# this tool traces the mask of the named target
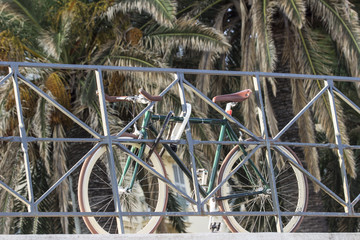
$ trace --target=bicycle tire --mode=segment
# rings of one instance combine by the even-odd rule
[[[226,212],[270,212],[274,211],[272,203],[271,190],[261,194],[247,196],[243,196],[248,193],[265,189],[265,184],[258,178],[253,178],[257,172],[251,166],[250,161],[247,161],[242,167],[227,180],[217,193],[219,197],[223,197],[229,194],[236,194],[240,193],[245,194],[241,197],[230,199],[224,199],[219,201],[219,210]],[[302,212],[306,211],[308,200],[308,187],[307,180],[304,174],[284,157],[278,162],[279,156],[272,148],[272,159],[279,202],[280,211],[285,212]],[[223,216],[225,223],[232,232],[277,232],[275,216],[257,214],[259,215],[237,216]],[[243,153],[237,145],[227,155],[220,169],[219,174],[218,183],[221,183],[242,160]],[[282,216],[283,232],[294,232],[300,224],[303,218],[302,216]],[[260,159],[256,165],[266,181],[268,182],[269,178],[269,172],[266,166],[266,159],[263,154],[267,152],[266,147],[262,147],[255,152],[260,154]],[[301,166],[301,163],[295,154],[288,147],[281,147],[279,148],[289,156]],[[247,153],[248,151],[255,147],[253,146],[247,149]]]
[[[85,161],[79,175],[78,191],[79,207],[81,212],[111,212],[115,211],[113,196],[110,180],[106,146],[101,146],[88,158]],[[139,166],[135,183],[131,192],[126,192],[126,186],[131,181],[130,177],[125,177],[123,183],[118,187],[122,212],[145,212],[149,211],[149,213],[166,211],[168,196],[168,188],[166,184],[143,167]],[[132,216],[122,216],[123,224],[125,233],[153,233],[162,220],[163,216]],[[118,217],[94,216],[83,216],[84,222],[92,234],[100,233],[104,234],[109,233],[122,233],[118,227]],[[117,147],[113,146],[116,169],[117,181],[119,184],[120,172],[123,167],[128,155]],[[163,176],[166,176],[166,172],[160,157],[154,151],[147,163]],[[133,147],[139,148],[141,144],[135,143],[124,143],[128,148]],[[126,134],[121,138],[134,138],[137,136]],[[130,176],[134,169],[134,163],[129,167]],[[145,156],[149,152],[150,147],[146,145],[145,152]]]

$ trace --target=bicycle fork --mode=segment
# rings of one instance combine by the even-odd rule
[[[197,178],[200,185],[200,186],[205,187],[208,185],[208,171],[205,169],[197,169]],[[209,223],[208,227],[211,231],[212,232],[217,232],[220,230],[221,222],[217,221],[214,220],[216,220],[215,217],[211,216],[209,218]],[[218,211],[217,207],[217,203],[215,197],[211,197],[209,201],[209,207],[208,209],[202,209],[206,211],[207,210],[210,212],[214,212]],[[207,206],[205,204],[204,208]]]

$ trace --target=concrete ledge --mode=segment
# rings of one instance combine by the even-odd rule
[[[18,240],[22,239],[31,240],[54,240],[58,239],[65,240],[115,240],[122,239],[131,240],[135,239],[148,240],[215,240],[232,240],[236,239],[247,240],[323,240],[327,239],[332,240],[360,240],[360,233],[281,233],[211,233],[204,233],[202,234],[148,234],[144,235],[136,234],[112,235],[89,235],[85,234],[81,235],[14,235],[0,235],[0,240]]]

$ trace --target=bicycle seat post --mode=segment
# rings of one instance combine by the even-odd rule
[[[232,115],[232,109],[231,111],[232,107],[236,106],[237,103],[235,102],[228,102],[226,105],[225,111],[230,115]]]

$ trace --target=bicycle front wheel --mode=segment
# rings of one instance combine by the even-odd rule
[[[126,216],[122,216],[122,219],[125,233],[153,233],[163,218],[160,216],[151,216],[151,213],[158,212],[164,212],[166,208],[168,196],[168,190],[167,185],[147,169],[139,165],[118,147],[114,146],[113,149],[114,155],[117,186],[120,202],[122,212],[129,214]],[[85,161],[81,170],[79,178],[78,191],[79,207],[81,212],[91,212],[98,213],[115,212],[114,195],[112,189],[107,148],[106,146],[101,146]],[[97,216],[85,216],[83,218],[86,225],[92,233],[121,233],[120,229],[120,221],[118,217]],[[159,156],[154,152],[146,163],[156,170],[161,176],[166,176],[165,170]],[[123,143],[127,148],[136,154],[140,148],[140,144],[132,143]],[[149,212],[148,216],[131,215],[128,213],[136,213],[138,212]],[[150,148],[146,145],[144,154],[146,157]],[[134,138],[130,135],[125,138]]]
[[[218,192],[219,204],[220,211],[231,212],[250,212],[249,216],[242,215],[236,216],[224,216],[224,220],[226,224],[232,232],[277,232],[276,224],[277,216],[262,214],[262,213],[275,211],[270,186],[270,174],[267,165],[267,147],[261,147],[255,152],[257,161],[249,160],[227,180]],[[275,153],[275,149],[271,149],[271,156],[280,211],[285,212],[302,212],[306,211],[308,196],[308,188],[307,181],[303,173],[299,170],[285,157],[280,157],[279,153]],[[219,173],[218,183],[220,183],[244,160],[244,154],[237,145],[226,157]],[[303,217],[299,216],[281,216],[284,232],[294,232],[301,222]],[[279,148],[300,166],[301,164],[295,154],[290,149],[283,147]],[[254,147],[250,146],[247,151]]]

